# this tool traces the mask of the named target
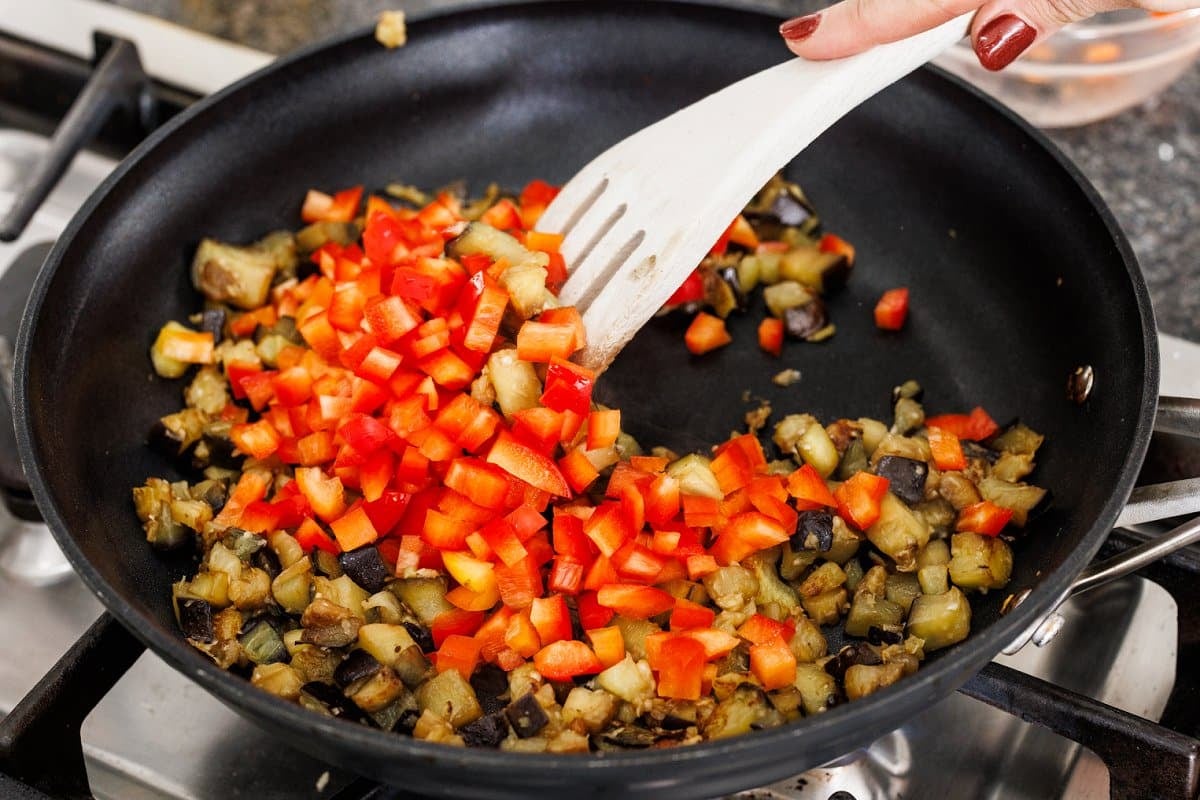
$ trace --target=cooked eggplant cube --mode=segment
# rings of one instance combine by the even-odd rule
[[[362,721],[368,718],[358,706],[351,702],[336,688],[326,683],[312,681],[302,686],[300,692],[300,704],[306,707],[323,713],[356,721]]]
[[[504,712],[496,711],[462,727],[459,732],[466,744],[475,747],[497,748],[507,735],[509,727]]]
[[[212,333],[214,345],[220,343],[223,337],[223,333],[227,315],[225,309],[207,309],[200,315],[199,330]]]
[[[970,632],[971,612],[968,600],[957,587],[951,587],[946,593],[934,595],[925,594],[915,600],[912,606],[908,620],[907,633],[923,640],[926,652],[944,648],[964,640]]]
[[[213,606],[203,599],[179,598],[177,602],[179,623],[181,629],[188,638],[203,643],[212,643],[214,639]]]
[[[797,532],[791,536],[790,545],[794,551],[813,550],[820,552],[826,552],[830,550],[833,544],[833,520],[831,512],[823,510],[802,511],[798,516]]]
[[[374,593],[382,590],[386,585],[391,573],[376,547],[371,544],[339,555],[338,560],[343,571],[357,584],[369,592]]]
[[[253,662],[260,665],[288,660],[288,653],[280,633],[273,624],[266,620],[261,620],[239,637],[239,641],[246,656]]]
[[[501,697],[509,691],[507,673],[490,663],[484,663],[473,673],[469,681],[485,714],[490,715],[497,711],[502,710],[507,703]]]
[[[403,625],[423,653],[433,652],[436,648],[431,631],[427,628],[419,624],[412,622],[404,622]]]
[[[334,681],[343,688],[355,682],[369,677],[379,671],[383,667],[373,656],[364,650],[355,649],[340,663],[334,673]]]
[[[537,735],[549,722],[549,718],[545,711],[538,702],[533,692],[529,692],[513,702],[505,709],[504,713],[517,736],[524,739]]]
[[[828,314],[824,304],[819,298],[814,298],[810,303],[785,309],[784,316],[785,329],[789,336],[798,339],[806,339],[824,328],[828,325]]]
[[[889,480],[889,490],[910,505],[918,503],[924,498],[925,485],[929,470],[928,466],[925,462],[899,456],[887,455],[878,460],[875,470],[876,474]]]

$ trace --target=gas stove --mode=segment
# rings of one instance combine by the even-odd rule
[[[1046,646],[999,658],[955,694],[863,750],[822,768],[738,796],[802,800],[898,798],[1014,798],[1195,797],[1200,771],[1200,669],[1200,552],[1189,549],[1134,575],[1079,596],[1059,609],[1066,621],[1062,634]],[[69,568],[43,525],[18,518],[35,516],[19,496],[10,508],[0,503],[0,640],[7,644],[0,662],[0,715],[9,714],[29,694],[17,715],[26,732],[66,718],[65,728],[78,724],[87,783],[96,798],[411,797],[402,791],[378,785],[274,741],[149,652],[142,653],[112,621],[96,623],[104,609]],[[87,65],[78,58],[0,35],[0,79],[13,103],[0,103],[0,210],[8,209],[49,143],[43,135],[87,76]],[[0,337],[11,336],[27,288],[53,240],[90,192],[143,133],[129,116],[111,121],[98,140],[99,151],[80,153],[17,241],[0,245]],[[1162,336],[1163,393],[1200,398],[1200,345]],[[1194,477],[1200,464],[1200,444],[1158,434],[1143,473],[1144,482]],[[153,117],[169,116],[195,98],[195,93],[153,82],[147,90]],[[1161,531],[1158,526],[1114,532],[1101,557],[1128,549]],[[55,796],[77,796],[70,776],[39,785]],[[0,795],[17,792],[0,757]],[[170,29],[171,41],[201,47],[187,32]],[[94,673],[83,693],[68,677]],[[240,52],[235,72],[259,62]],[[0,341],[0,381],[4,380],[4,344]],[[41,742],[57,744],[62,727]],[[33,753],[33,762],[60,754]],[[88,15],[81,25],[101,25]],[[94,4],[78,3],[90,15]],[[12,444],[1,435],[0,450]]]

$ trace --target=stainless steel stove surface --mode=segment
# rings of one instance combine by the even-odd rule
[[[104,698],[83,725],[83,741],[92,790],[101,798],[199,798],[332,797],[356,779],[272,740],[152,654],[147,652]],[[1097,757],[1073,742],[960,694],[951,697],[839,765],[817,769],[742,796],[823,800],[843,791],[855,798],[1107,798],[1109,773]],[[1066,632],[1045,648],[1030,647],[1000,662],[1142,717],[1157,721],[1175,682],[1177,611],[1175,601],[1161,587],[1135,576],[1083,595],[1065,606]],[[60,559],[43,526],[14,520],[0,504],[0,637],[10,655],[0,660],[0,712],[8,712],[100,614],[102,607]],[[114,164],[85,152],[18,242],[0,246],[0,274],[30,248],[53,239],[88,193]],[[46,141],[24,132],[0,128],[0,207],[6,204]],[[1200,346],[1163,337],[1164,392],[1200,396]]]

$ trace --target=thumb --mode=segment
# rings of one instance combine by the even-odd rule
[[[1002,69],[1031,47],[1037,41],[1044,39],[1065,25],[1099,13],[1133,5],[1123,0],[991,0],[981,6],[973,21],[971,35],[975,51],[980,62],[986,69],[994,71]]]

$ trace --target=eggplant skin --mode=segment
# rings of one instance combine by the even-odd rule
[[[369,592],[374,593],[384,589],[391,575],[390,571],[376,547],[371,545],[343,553],[338,556],[338,561],[343,571],[356,583]]]

